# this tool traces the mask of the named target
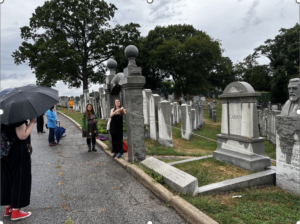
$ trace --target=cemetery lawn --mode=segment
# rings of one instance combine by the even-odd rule
[[[190,162],[173,165],[175,167],[197,178],[199,187],[219,182],[226,180],[235,178],[255,173],[232,165],[230,164],[218,161],[212,158],[207,158],[209,159],[206,159]]]
[[[296,223],[299,218],[299,197],[286,192],[275,186],[255,189],[247,189],[239,192],[204,195],[199,195],[195,197],[192,197],[185,194],[177,194],[221,224],[279,224]],[[231,198],[236,195],[241,195],[241,198]]]

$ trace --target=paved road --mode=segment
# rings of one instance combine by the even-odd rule
[[[62,139],[59,146],[53,147],[48,147],[48,132],[44,134],[37,134],[35,127],[32,134],[33,155],[32,156],[32,174],[33,178],[32,187],[31,204],[23,210],[32,211],[32,216],[16,223],[36,224],[57,224],[64,223],[68,220],[72,220],[72,224],[87,224],[91,223],[100,224],[122,224],[126,223],[133,224],[145,224],[152,220],[152,224],[164,223],[177,224],[187,223],[175,210],[166,206],[164,202],[159,199],[133,177],[115,161],[98,148],[98,152],[94,152],[88,153],[85,139],[81,137],[81,132],[67,119],[58,114],[58,119],[61,120],[61,125],[67,129],[67,136]],[[0,216],[4,224],[11,223],[15,223],[8,218]],[[4,207],[1,207],[0,212],[4,214]]]

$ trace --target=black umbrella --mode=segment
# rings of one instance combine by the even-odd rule
[[[6,124],[10,124],[15,123],[29,119],[37,117],[43,114],[47,110],[51,107],[59,102],[58,91],[48,87],[37,86],[32,84],[26,86],[15,88],[0,98],[0,107],[3,111],[3,113],[0,118],[1,118],[1,123]]]

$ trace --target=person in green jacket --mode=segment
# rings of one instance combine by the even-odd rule
[[[88,147],[88,152],[94,151],[94,152],[98,151],[95,149],[96,140],[96,137],[98,137],[98,131],[97,126],[98,118],[94,111],[92,104],[87,104],[86,108],[86,112],[82,114],[82,137],[86,137],[88,139],[86,140]],[[91,140],[92,142],[92,150],[91,147]]]

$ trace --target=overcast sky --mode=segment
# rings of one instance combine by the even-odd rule
[[[230,57],[233,62],[241,61],[248,55],[253,53],[253,49],[264,43],[265,40],[272,39],[279,34],[279,28],[290,28],[299,22],[299,4],[294,0],[182,0],[154,0],[153,4],[149,4],[144,0],[107,0],[106,2],[114,4],[118,9],[115,13],[114,22],[123,25],[131,22],[141,24],[140,32],[142,36],[146,36],[150,30],[154,29],[156,25],[163,26],[167,26],[173,24],[192,24],[196,29],[204,31],[213,38],[220,40],[225,51],[222,55]],[[17,50],[23,40],[20,37],[20,27],[29,26],[29,19],[36,8],[43,5],[45,1],[41,0],[4,0],[4,3],[0,5],[1,15],[1,90],[13,87],[36,83],[36,78],[27,64],[15,65],[11,56],[13,51]],[[79,90],[74,88],[70,89],[61,82],[58,82],[54,88],[58,90],[61,96],[79,96],[82,92],[82,86]],[[268,64],[268,59],[262,57],[259,61],[262,64]],[[98,91],[100,85],[92,85],[91,90]]]

